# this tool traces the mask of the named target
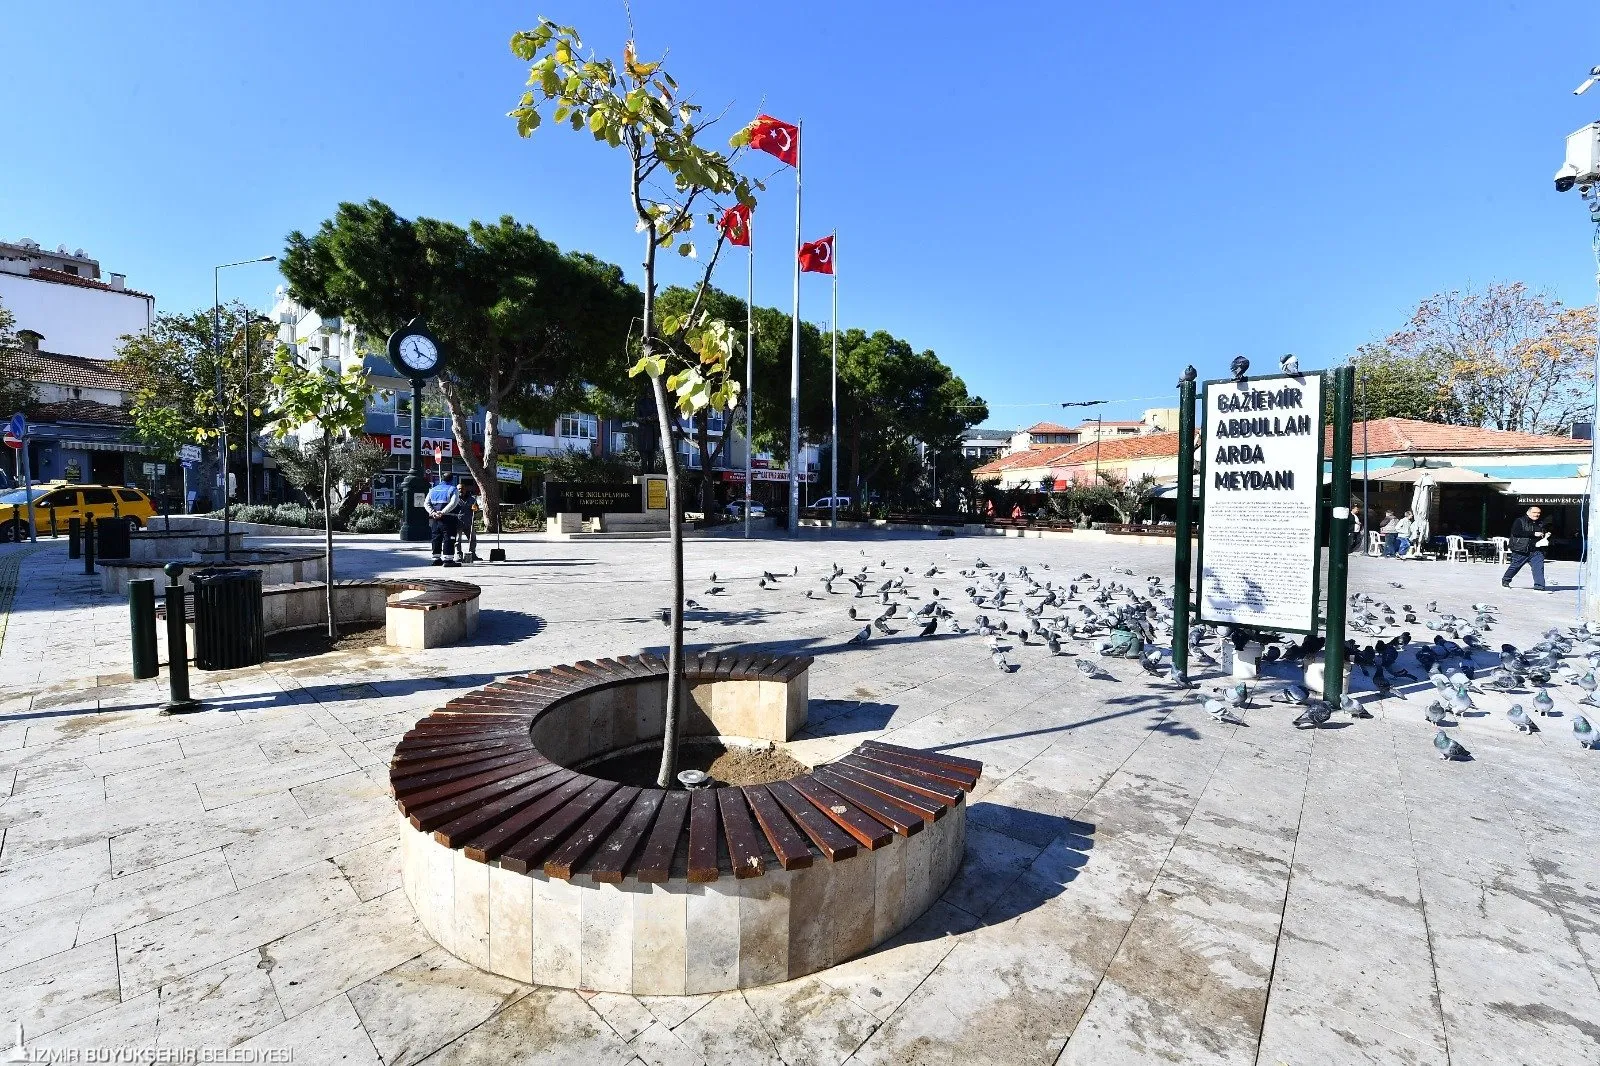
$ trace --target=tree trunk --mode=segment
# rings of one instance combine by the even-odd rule
[[[663,747],[657,782],[659,788],[671,788],[675,780],[675,766],[679,736],[682,665],[684,578],[682,511],[680,504],[676,449],[662,449],[667,481],[672,581],[671,622],[668,661],[668,684],[663,733]],[[662,377],[652,376],[652,388],[663,439],[670,439],[670,406]]]
[[[334,574],[333,557],[334,553],[330,501],[332,461],[332,443],[330,439],[324,454],[322,488],[324,504],[324,567],[325,601],[327,616],[327,634],[331,642],[337,638],[338,632],[334,606]]]
[[[457,385],[440,376],[439,386],[451,418],[452,432],[459,453],[477,484],[487,525],[491,531],[498,519],[500,488],[494,475],[498,453],[495,437],[498,426],[499,398],[492,393],[485,405],[484,434],[485,440],[482,458],[472,451],[467,422],[471,408]]]

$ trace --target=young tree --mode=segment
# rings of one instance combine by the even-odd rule
[[[623,390],[628,325],[639,294],[623,280],[620,268],[584,253],[563,253],[531,227],[506,216],[493,223],[472,222],[466,227],[430,218],[404,219],[381,201],[342,203],[310,238],[297,231],[289,236],[281,264],[294,298],[324,314],[344,315],[362,332],[381,338],[420,314],[448,349],[438,387],[449,413],[458,451],[478,483],[487,519],[497,520],[500,486],[494,475],[502,416],[530,425],[549,425],[562,412],[583,407],[591,389]],[[480,405],[484,410],[484,451],[475,453],[467,424]]]
[[[276,440],[267,444],[266,449],[288,481],[303,492],[327,514],[332,509],[334,526],[344,529],[359,503],[360,495],[388,465],[388,453],[368,437],[356,435],[336,442],[323,434],[303,443],[298,441]],[[331,462],[331,485],[337,496],[337,507],[322,494],[324,465]]]
[[[21,342],[16,333],[14,314],[0,303],[0,413],[0,418],[8,418],[11,413],[30,410],[34,401],[34,391],[20,367]]]
[[[338,375],[317,362],[308,367],[288,347],[280,347],[275,355],[270,382],[278,418],[271,431],[280,442],[290,434],[311,426],[325,443],[345,440],[363,429],[367,404],[373,390],[363,367],[355,364]],[[326,443],[320,448],[321,497],[324,502],[324,562],[327,632],[330,640],[338,636],[334,604],[334,573],[333,522],[327,520],[327,501],[331,500],[335,447]]]
[[[1142,509],[1150,501],[1160,481],[1148,473],[1133,480],[1112,471],[1104,471],[1099,475],[1101,480],[1110,491],[1104,503],[1112,509],[1121,523],[1127,523],[1135,520]]]
[[[180,445],[213,441],[218,437],[217,356],[211,308],[157,315],[148,333],[123,336],[113,368],[129,381],[131,398],[128,408],[136,438],[155,454],[174,460]],[[268,372],[276,339],[271,328],[261,323],[251,326],[248,351],[245,345],[245,322],[255,312],[238,301],[224,305],[220,311],[223,420],[228,430],[230,456],[243,453],[245,411],[264,422]],[[205,469],[214,471],[212,449],[205,449]]]
[[[736,338],[732,328],[700,306],[724,242],[720,233],[706,261],[693,305],[683,314],[656,315],[658,253],[675,249],[686,258],[697,254],[690,240],[698,208],[709,207],[711,196],[730,197],[754,207],[751,182],[735,174],[728,157],[697,142],[697,138],[714,120],[701,119],[701,108],[679,94],[677,83],[664,69],[664,60],[640,62],[633,41],[627,42],[620,64],[609,58],[582,57],[582,43],[574,30],[542,18],[536,28],[513,35],[511,51],[530,66],[526,90],[511,113],[520,135],[528,138],[539,126],[548,107],[551,120],[589,131],[596,141],[624,150],[629,163],[628,198],[644,241],[642,310],[638,360],[629,372],[650,379],[665,458],[673,580],[667,697],[659,786],[670,787],[674,774],[683,670],[682,655],[683,569],[682,509],[675,449],[671,445],[677,414],[691,415],[708,407],[727,410],[736,404],[740,385],[729,373]],[[748,128],[732,138],[736,147],[748,141]]]
[[[1385,340],[1386,347],[1396,356],[1448,367],[1450,397],[1446,412],[1453,422],[1531,433],[1561,433],[1574,422],[1593,417],[1592,396],[1596,337],[1593,307],[1568,308],[1552,297],[1530,291],[1523,282],[1493,284],[1481,292],[1453,291],[1432,296],[1420,304],[1405,327]]]

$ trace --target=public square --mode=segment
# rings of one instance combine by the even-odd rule
[[[1015,673],[995,670],[986,640],[971,634],[918,639],[913,627],[851,647],[850,596],[814,598],[831,566],[890,565],[922,599],[934,584],[964,625],[975,613],[955,572],[977,561],[1059,582],[1119,566],[1172,581],[1171,548],[1088,534],[1044,539],[811,531],[800,538],[701,536],[687,540],[690,650],[736,646],[812,654],[809,723],[789,749],[814,765],[873,737],[982,761],[960,873],[931,909],[900,936],[860,957],[797,981],[706,996],[647,998],[528,986],[481,972],[432,944],[401,889],[387,762],[402,733],[451,696],[535,667],[664,648],[668,545],[664,541],[562,542],[507,537],[509,561],[456,572],[483,587],[480,630],[464,644],[417,654],[379,647],[191,676],[203,712],[162,718],[167,681],[131,681],[127,610],[55,542],[0,548],[0,582],[15,589],[0,648],[0,1030],[22,1026],[28,1048],[291,1048],[294,1062],[792,1063],[1600,1063],[1600,755],[1575,744],[1569,722],[1578,688],[1556,685],[1557,712],[1532,736],[1513,731],[1495,694],[1450,728],[1473,760],[1439,760],[1423,713],[1431,686],[1381,700],[1355,683],[1373,717],[1297,731],[1265,678],[1239,726],[1213,722],[1195,696],[1145,676],[1134,661],[1101,660],[1111,679],[1094,681],[1037,645],[1014,649]],[[1497,566],[1353,558],[1351,591],[1470,617],[1475,602],[1500,608],[1487,643],[1526,646],[1575,618],[1576,563],[1551,563],[1551,593],[1499,588]],[[339,577],[425,572],[427,550],[382,537],[339,537]],[[768,591],[757,577],[795,571]],[[702,595],[713,571],[725,594]]]

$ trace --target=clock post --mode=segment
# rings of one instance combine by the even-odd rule
[[[415,318],[389,337],[387,347],[390,360],[400,375],[409,379],[412,386],[410,441],[410,467],[403,484],[403,518],[399,538],[404,541],[426,541],[430,539],[429,525],[423,504],[429,486],[423,473],[422,450],[422,394],[427,379],[437,375],[442,367],[442,350],[437,340],[428,332],[421,318]]]

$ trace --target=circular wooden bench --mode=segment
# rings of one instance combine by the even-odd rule
[[[422,650],[453,643],[477,631],[480,587],[464,581],[428,578],[424,579],[375,579],[335,580],[334,585],[335,611],[339,624],[384,621],[387,645]],[[326,624],[326,593],[323,581],[300,581],[263,586],[263,625],[267,635]],[[186,599],[186,617],[191,626],[194,619],[194,598]],[[156,607],[158,618],[165,618],[165,603]],[[164,587],[165,577],[157,586]]]
[[[403,818],[401,862],[405,889],[427,931],[443,946],[476,966],[523,981],[645,995],[695,994],[770,983],[814,972],[867,950],[902,929],[935,900],[958,870],[964,846],[965,794],[978,783],[981,762],[869,741],[832,763],[779,783],[685,792],[627,786],[582,772],[584,761],[660,737],[666,690],[666,663],[651,655],[565,665],[512,677],[456,699],[418,722],[395,749],[390,784]],[[704,655],[687,662],[684,734],[729,736],[753,726],[788,735],[795,689],[803,701],[809,657]]]

